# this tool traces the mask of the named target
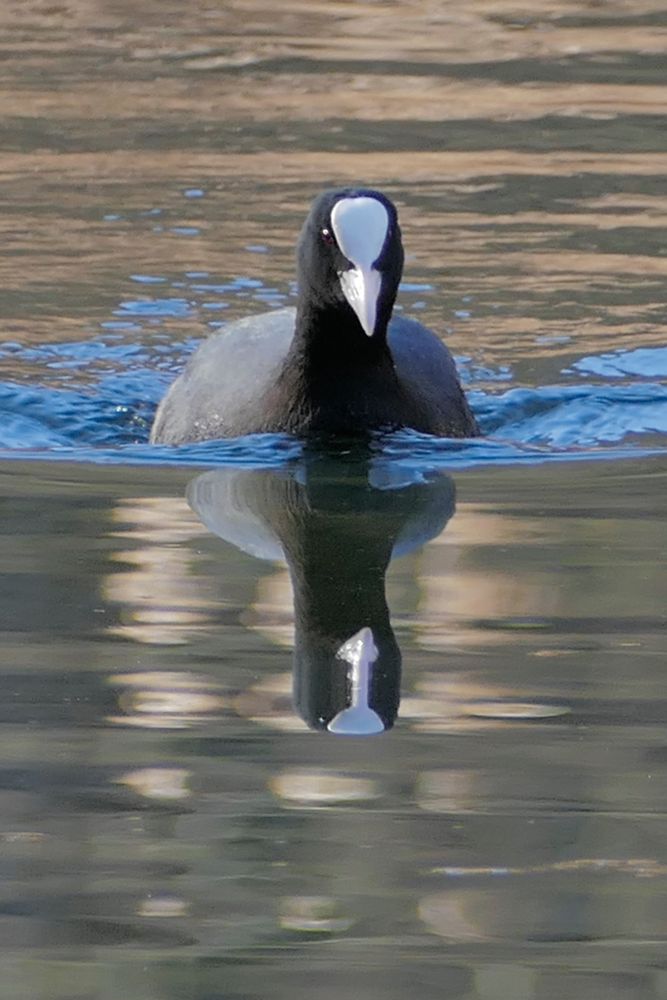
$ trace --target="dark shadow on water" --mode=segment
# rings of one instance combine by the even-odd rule
[[[455,511],[454,481],[443,472],[418,478],[362,455],[335,456],[311,452],[290,468],[245,470],[221,468],[200,475],[188,485],[187,500],[207,528],[230,543],[258,558],[287,561],[293,589],[295,632],[294,661],[294,701],[296,710],[311,728],[347,735],[371,735],[392,727],[400,702],[401,653],[391,625],[385,590],[385,576],[391,559],[413,550],[441,532]]]

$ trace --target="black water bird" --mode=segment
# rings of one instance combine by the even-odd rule
[[[403,269],[403,249],[395,205],[380,192],[364,189],[327,190],[316,199],[302,229],[298,245],[298,306],[252,316],[232,323],[200,345],[159,406],[151,433],[151,442],[175,444],[267,432],[282,432],[304,437],[362,436],[372,431],[406,428],[443,437],[475,436],[480,432],[462,390],[452,356],[436,334],[412,318],[391,315]]]

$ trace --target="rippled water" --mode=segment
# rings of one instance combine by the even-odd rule
[[[189,3],[10,0],[0,11],[4,42],[0,241],[0,495],[3,501],[0,840],[3,846],[0,965],[7,999],[292,997],[641,998],[666,996],[664,803],[665,445],[667,441],[665,11],[653,0],[511,6],[502,0],[461,3]],[[367,456],[314,456],[276,435],[170,449],[146,444],[153,410],[166,386],[202,337],[232,319],[294,300],[293,242],[310,199],[324,185],[360,182],[383,188],[398,202],[408,254],[400,306],[441,332],[456,355],[485,438],[447,443],[407,432],[386,436]],[[359,727],[388,731],[365,739],[334,734]]]

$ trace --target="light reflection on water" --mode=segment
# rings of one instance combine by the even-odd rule
[[[557,466],[468,471],[457,474],[457,512],[426,547],[403,545],[386,575],[385,592],[403,661],[399,715],[393,732],[363,740],[308,731],[292,703],[292,597],[289,577],[237,545],[209,535],[182,499],[188,470],[117,470],[83,466],[5,465],[1,481],[6,510],[3,579],[17,581],[7,596],[6,650],[16,665],[4,674],[2,837],[10,864],[3,912],[9,961],[28,945],[42,964],[70,953],[90,983],[133,983],[139,963],[161,982],[197,969],[197,990],[266,991],[258,979],[268,959],[278,976],[268,995],[281,996],[310,978],[314,964],[331,976],[343,961],[350,981],[400,995],[381,969],[436,968],[443,981],[475,984],[529,975],[533,996],[544,995],[558,957],[559,983],[594,965],[596,982],[644,981],[643,961],[659,961],[663,942],[664,704],[662,685],[664,615],[659,582],[664,573],[661,463],[578,463],[563,474]],[[363,552],[352,539],[370,512],[350,502],[331,507],[352,584]],[[22,622],[26,605],[21,573],[37,598],[41,618]],[[48,496],[49,525],[30,517]],[[77,571],[62,556],[75,536]],[[137,995],[159,996],[152,977]],[[28,944],[18,932],[26,924],[36,936]],[[603,946],[621,940],[622,952]],[[278,606],[282,631],[274,634]]]
[[[560,0],[536,11],[499,3],[263,3],[126,5],[9,3],[0,12],[6,42],[0,239],[0,491],[3,501],[3,697],[0,701],[3,997],[88,997],[336,996],[525,998],[665,996],[664,473],[665,411],[665,14],[653,0],[587,6]],[[383,593],[402,662],[398,716],[392,731],[363,740],[308,730],[293,701],[293,648],[304,628],[293,609],[294,572],[211,535],[185,501],[186,487],[210,465],[289,471],[299,459],[299,446],[277,438],[163,451],[145,445],[153,405],[197,340],[227,320],[293,301],[293,242],[309,199],[326,184],[363,182],[384,188],[399,204],[408,255],[401,305],[446,335],[491,441],[451,445],[398,434],[377,457],[377,485],[397,488],[444,469],[456,478],[457,509],[444,530],[420,530],[387,569],[378,555],[375,597]],[[367,505],[339,526],[338,586],[351,586],[373,538]]]

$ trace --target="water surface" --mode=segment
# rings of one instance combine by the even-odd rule
[[[3,158],[0,167],[0,496],[3,504],[0,831],[5,869],[0,903],[2,991],[8,999],[292,997],[637,998],[666,996],[664,599],[666,387],[665,13],[657,2],[551,3],[537,10],[505,3],[230,3],[224,4],[33,2],[3,6]],[[400,306],[441,332],[456,355],[485,439],[445,443],[407,433],[381,440],[367,463],[313,464],[296,441],[272,437],[170,450],[146,444],[154,406],[197,342],[227,321],[294,301],[294,240],[311,197],[326,184],[372,183],[397,200],[408,254]],[[354,686],[348,641],[367,628],[373,637],[365,726],[384,730],[366,738],[336,735]]]

